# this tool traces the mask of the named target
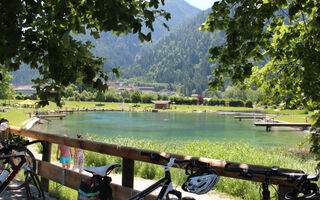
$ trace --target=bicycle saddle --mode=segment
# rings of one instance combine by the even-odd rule
[[[121,166],[121,165],[117,163],[112,163],[114,164],[104,165],[106,166],[94,167],[84,167],[84,170],[94,174],[96,174],[103,177],[107,175],[114,169]]]

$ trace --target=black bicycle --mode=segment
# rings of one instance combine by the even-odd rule
[[[17,190],[25,187],[27,199],[39,199],[44,200],[45,198],[44,193],[41,187],[39,179],[36,173],[36,161],[34,156],[31,151],[26,148],[26,146],[37,143],[41,143],[43,141],[38,140],[30,142],[28,141],[18,144],[12,144],[7,140],[1,142],[2,149],[1,147],[0,151],[0,160],[4,160],[3,164],[7,167],[1,172],[0,179],[0,196],[5,189],[10,190]],[[23,182],[17,186],[10,186],[9,184],[15,177],[21,169],[23,169],[25,178]]]
[[[171,177],[170,168],[175,164],[181,164],[185,163],[187,164],[185,168],[188,177],[184,184],[182,185],[182,189],[188,192],[199,194],[203,194],[209,191],[214,188],[218,181],[219,177],[215,171],[206,163],[199,162],[194,160],[178,160],[174,157],[168,158],[164,157],[157,153],[153,153],[141,152],[141,156],[148,156],[151,161],[157,162],[163,160],[168,162],[164,166],[164,177],[142,191],[129,198],[129,200],[138,200],[145,199],[147,195],[149,195],[157,189],[161,188],[156,200],[170,199],[169,195],[173,195],[176,197],[174,199],[182,200],[184,199],[189,200],[194,199],[189,197],[182,198],[181,192],[174,189],[173,186]],[[84,197],[84,198],[93,196],[102,199],[112,199],[110,198],[104,198],[100,196],[111,196],[108,187],[112,177],[108,177],[108,174],[114,169],[121,166],[116,163],[104,166],[98,167],[84,167],[84,170],[89,172],[93,174],[93,177],[83,180],[80,186],[78,195],[78,199]],[[101,183],[104,186],[100,186]],[[110,195],[105,195],[107,193]]]
[[[173,157],[167,158],[160,155],[161,154],[153,153],[141,152],[141,156],[147,156],[153,161],[159,161],[163,160],[168,161],[164,166],[165,176],[161,179],[147,188],[128,199],[131,200],[138,200],[143,199],[157,189],[161,188],[156,200],[169,199],[169,195],[171,194],[177,197],[178,200],[184,199],[181,194],[181,192],[174,189],[171,178],[170,169],[174,164],[180,164],[187,163],[186,172],[189,176],[184,184],[183,183],[182,189],[188,192],[199,194],[203,194],[209,191],[214,188],[218,181],[219,177],[216,172],[207,165],[207,164],[199,162],[192,160],[178,160]],[[193,173],[195,167],[200,169],[195,173]],[[190,200],[190,197],[185,198]]]
[[[227,167],[223,170],[233,172],[239,172],[239,176],[241,176],[245,178],[250,179],[258,175],[264,175],[265,178],[261,185],[262,190],[261,194],[262,194],[261,200],[270,200],[270,192],[269,188],[271,177],[282,177],[286,180],[291,183],[297,184],[293,191],[285,194],[284,199],[289,200],[320,200],[320,193],[319,188],[316,183],[312,183],[319,180],[319,171],[317,170],[315,175],[310,175],[303,173],[285,173],[279,172],[279,166],[274,166],[269,170],[257,170],[237,168],[229,168]]]

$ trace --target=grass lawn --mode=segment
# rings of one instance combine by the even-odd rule
[[[167,152],[203,157],[269,166],[278,165],[284,168],[298,169],[303,170],[308,173],[314,173],[314,168],[317,164],[314,158],[307,152],[296,152],[280,147],[269,148],[261,147],[256,147],[249,144],[242,143],[220,142],[197,141],[189,142],[183,142],[173,141],[166,143],[161,143],[149,140],[140,140],[124,138],[112,138],[102,141],[108,143]],[[135,104],[127,103],[123,105],[120,103],[96,102],[84,102],[66,101],[62,108],[58,108],[54,103],[50,103],[50,105],[40,109],[30,108],[12,107],[6,112],[0,112],[0,116],[8,119],[11,125],[22,127],[25,125],[22,123],[29,119],[29,112],[33,113],[35,110],[42,111],[67,110],[89,108],[94,108],[123,109],[128,112]],[[213,112],[218,110],[231,111],[254,111],[274,114],[277,113],[282,114],[275,118],[276,120],[305,123],[307,115],[305,111],[293,110],[273,111],[275,110],[261,110],[249,108],[211,106],[172,105],[170,110],[159,110],[159,112],[187,112],[200,111]],[[220,192],[226,192],[230,195],[242,199],[259,199],[259,184],[253,182],[240,180],[231,178],[222,177],[218,185],[216,190]],[[135,176],[153,179],[158,179],[162,174],[162,167],[150,164],[139,162],[135,162]],[[86,155],[85,165],[92,166],[99,166],[105,164],[116,162],[121,162],[121,158],[89,152]],[[64,187],[56,196],[60,199],[76,199],[77,191]],[[134,111],[150,110],[154,109],[154,104],[138,104],[140,107],[134,107]],[[11,105],[21,102],[17,100],[10,100]],[[8,100],[4,101],[0,101],[0,104],[8,103]],[[51,182],[50,188],[54,191],[54,187]],[[173,179],[178,180],[175,174]],[[57,152],[56,151],[54,146],[53,153]],[[6,106],[1,106],[1,110]],[[275,195],[275,190],[271,192]]]
[[[33,113],[37,110],[41,112],[42,111],[69,110],[75,109],[92,108],[101,109],[103,108],[130,111],[133,109],[135,111],[151,110],[154,109],[154,104],[138,104],[138,107],[132,107],[135,105],[132,103],[127,103],[123,104],[121,103],[99,102],[85,102],[69,101],[65,101],[64,105],[61,108],[57,107],[55,103],[50,102],[48,106],[41,108],[22,108],[21,106],[17,107],[12,107],[6,112],[0,112],[0,118],[7,118],[10,122],[10,124],[15,126],[22,127],[24,126],[24,122],[29,119],[29,112]],[[274,114],[280,114],[276,117],[274,119],[282,121],[301,123],[306,123],[306,119],[308,123],[312,123],[309,116],[305,111],[297,110],[282,110],[277,112],[271,109],[259,109],[240,107],[234,107],[212,106],[190,105],[171,105],[169,110],[157,110],[160,112],[190,112],[197,111],[214,112],[218,110],[229,111],[240,111],[244,112],[248,111],[253,112],[260,112]],[[0,100],[0,105],[4,103],[12,105],[22,102],[22,100]],[[7,107],[8,106],[0,106],[0,109]]]

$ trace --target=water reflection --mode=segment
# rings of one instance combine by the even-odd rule
[[[80,133],[84,134],[88,133],[103,137],[124,137],[145,138],[168,141],[172,139],[188,141],[198,139],[206,139],[210,141],[220,141],[224,140],[233,141],[243,141],[257,145],[268,145],[272,144],[281,145],[296,145],[304,140],[304,133],[299,130],[273,127],[271,132],[266,132],[264,127],[255,127],[252,120],[244,120],[240,121],[235,119],[233,115],[221,115],[214,113],[166,113],[110,112],[87,112],[83,113],[78,113],[68,114],[65,120],[53,120],[49,123],[45,123],[34,127],[37,130],[58,134],[66,134],[72,136]]]

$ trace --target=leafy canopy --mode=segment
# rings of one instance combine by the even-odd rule
[[[137,105],[137,103],[141,102],[141,97],[142,99],[141,94],[139,90],[134,91],[131,95],[131,101]]]
[[[104,58],[94,57],[90,50],[93,47],[89,41],[83,43],[74,39],[70,34],[84,34],[88,32],[95,38],[99,38],[99,33],[103,31],[110,31],[117,35],[121,34],[136,33],[141,41],[150,41],[153,28],[153,23],[157,17],[164,17],[167,21],[171,15],[158,7],[164,4],[164,0],[141,0],[137,1],[117,0],[88,0],[84,1],[70,0],[50,0],[46,1],[42,0],[0,0],[0,63],[9,71],[13,71],[18,70],[21,63],[29,64],[32,68],[38,70],[41,76],[33,81],[36,85],[37,92],[41,100],[40,105],[47,105],[49,100],[53,100],[60,106],[60,100],[63,94],[65,87],[79,79],[86,85],[102,91],[107,88],[108,73],[102,70]],[[118,74],[118,68],[113,68],[112,72]]]
[[[2,71],[0,67],[1,76],[2,80],[0,83],[0,99],[11,99],[15,91],[14,90],[11,86],[10,88],[10,82],[13,78],[12,76],[7,73],[9,72],[3,71]]]
[[[215,46],[210,49],[211,61],[217,60],[219,63],[218,67],[213,71],[213,78],[209,85],[213,90],[223,86],[226,77],[230,77],[234,84],[240,83],[245,84],[255,83],[257,87],[263,87],[270,98],[273,97],[285,96],[289,93],[295,97],[291,99],[297,103],[307,104],[319,102],[320,96],[320,1],[307,0],[303,1],[299,0],[222,0],[212,5],[212,12],[200,29],[212,32],[219,30],[225,31],[225,44],[219,46]]]

